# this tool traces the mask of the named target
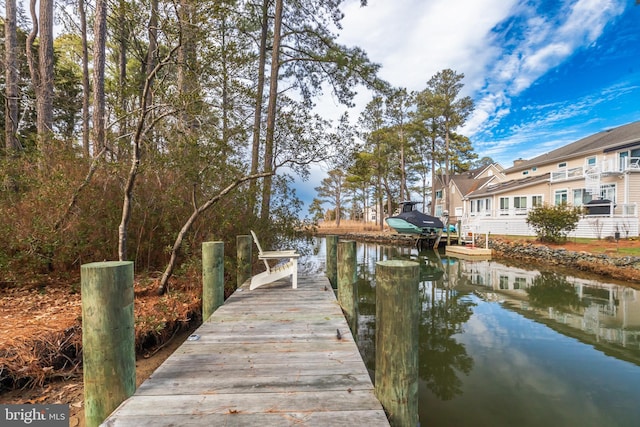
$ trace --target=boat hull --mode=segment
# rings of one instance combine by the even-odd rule
[[[419,227],[410,223],[405,220],[400,218],[390,217],[385,220],[387,224],[397,232],[401,234],[414,234],[419,235],[423,234],[423,230]]]
[[[403,234],[428,235],[435,234],[443,229],[444,225],[441,220],[435,217],[421,213],[421,212],[415,210],[410,212],[404,212],[392,217],[386,219],[387,224],[397,232]]]

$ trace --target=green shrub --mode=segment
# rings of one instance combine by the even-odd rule
[[[575,207],[571,207],[565,204],[558,205],[546,205],[534,207],[527,215],[527,224],[533,227],[540,241],[554,243],[565,243],[568,233],[576,229],[582,212],[580,208]]]

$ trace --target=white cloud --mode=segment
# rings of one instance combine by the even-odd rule
[[[507,17],[515,0],[480,0],[472,2],[464,0],[434,0],[427,2],[420,0],[370,0],[367,7],[361,8],[358,1],[353,0],[344,7],[345,16],[340,41],[348,45],[358,45],[365,49],[372,60],[383,65],[380,75],[394,86],[417,90],[423,89],[430,78],[441,69],[450,68],[466,75],[466,86],[479,87],[484,69],[499,52],[486,37],[497,23]]]
[[[624,11],[624,2],[620,0],[580,0],[558,15],[545,17],[539,15],[530,7],[522,6],[517,11],[518,16],[525,21],[524,30],[520,35],[513,27],[509,28],[512,33],[512,40],[504,40],[506,46],[513,46],[510,52],[505,51],[485,77],[486,89],[476,94],[477,108],[464,131],[471,136],[476,132],[492,127],[495,123],[492,119],[504,115],[504,107],[509,105],[509,99],[518,95],[528,88],[538,79],[570,57],[579,49],[588,46],[600,36],[606,23]],[[502,102],[494,102],[497,97]]]
[[[511,99],[526,90],[539,78],[571,56],[575,51],[592,43],[599,37],[608,21],[623,12],[624,0],[582,0],[566,5],[556,15],[544,16],[530,3],[524,5],[514,0],[479,0],[472,2],[464,0],[434,0],[427,2],[420,0],[370,0],[367,7],[360,7],[360,0],[350,0],[344,7],[345,16],[340,41],[348,45],[358,45],[367,51],[372,61],[382,64],[380,75],[394,86],[405,87],[411,90],[421,90],[435,73],[447,67],[465,75],[463,92],[476,100],[476,110],[462,131],[469,136],[493,128],[510,112]]]

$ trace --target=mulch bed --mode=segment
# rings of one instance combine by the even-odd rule
[[[79,278],[71,280],[72,284],[48,279],[36,284],[19,285],[11,283],[0,283],[0,393],[9,389],[39,387],[52,380],[70,378],[81,375],[82,355],[82,313]],[[153,352],[176,333],[201,321],[201,289],[198,280],[183,280],[173,283],[168,293],[162,296],[156,295],[157,283],[152,279],[143,279],[135,281],[135,336],[137,353],[143,354]]]

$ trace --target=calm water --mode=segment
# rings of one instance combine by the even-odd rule
[[[419,320],[419,387],[418,406],[420,425],[428,426],[640,426],[640,291],[587,276],[576,277],[563,273],[531,269],[525,265],[492,261],[465,261],[435,253],[358,243],[358,309],[356,339],[366,365],[374,379],[375,361],[375,262],[389,259],[411,259],[421,264],[421,281],[418,296],[422,308]],[[318,239],[310,247],[312,254],[302,261],[307,272],[324,271],[325,239]]]

